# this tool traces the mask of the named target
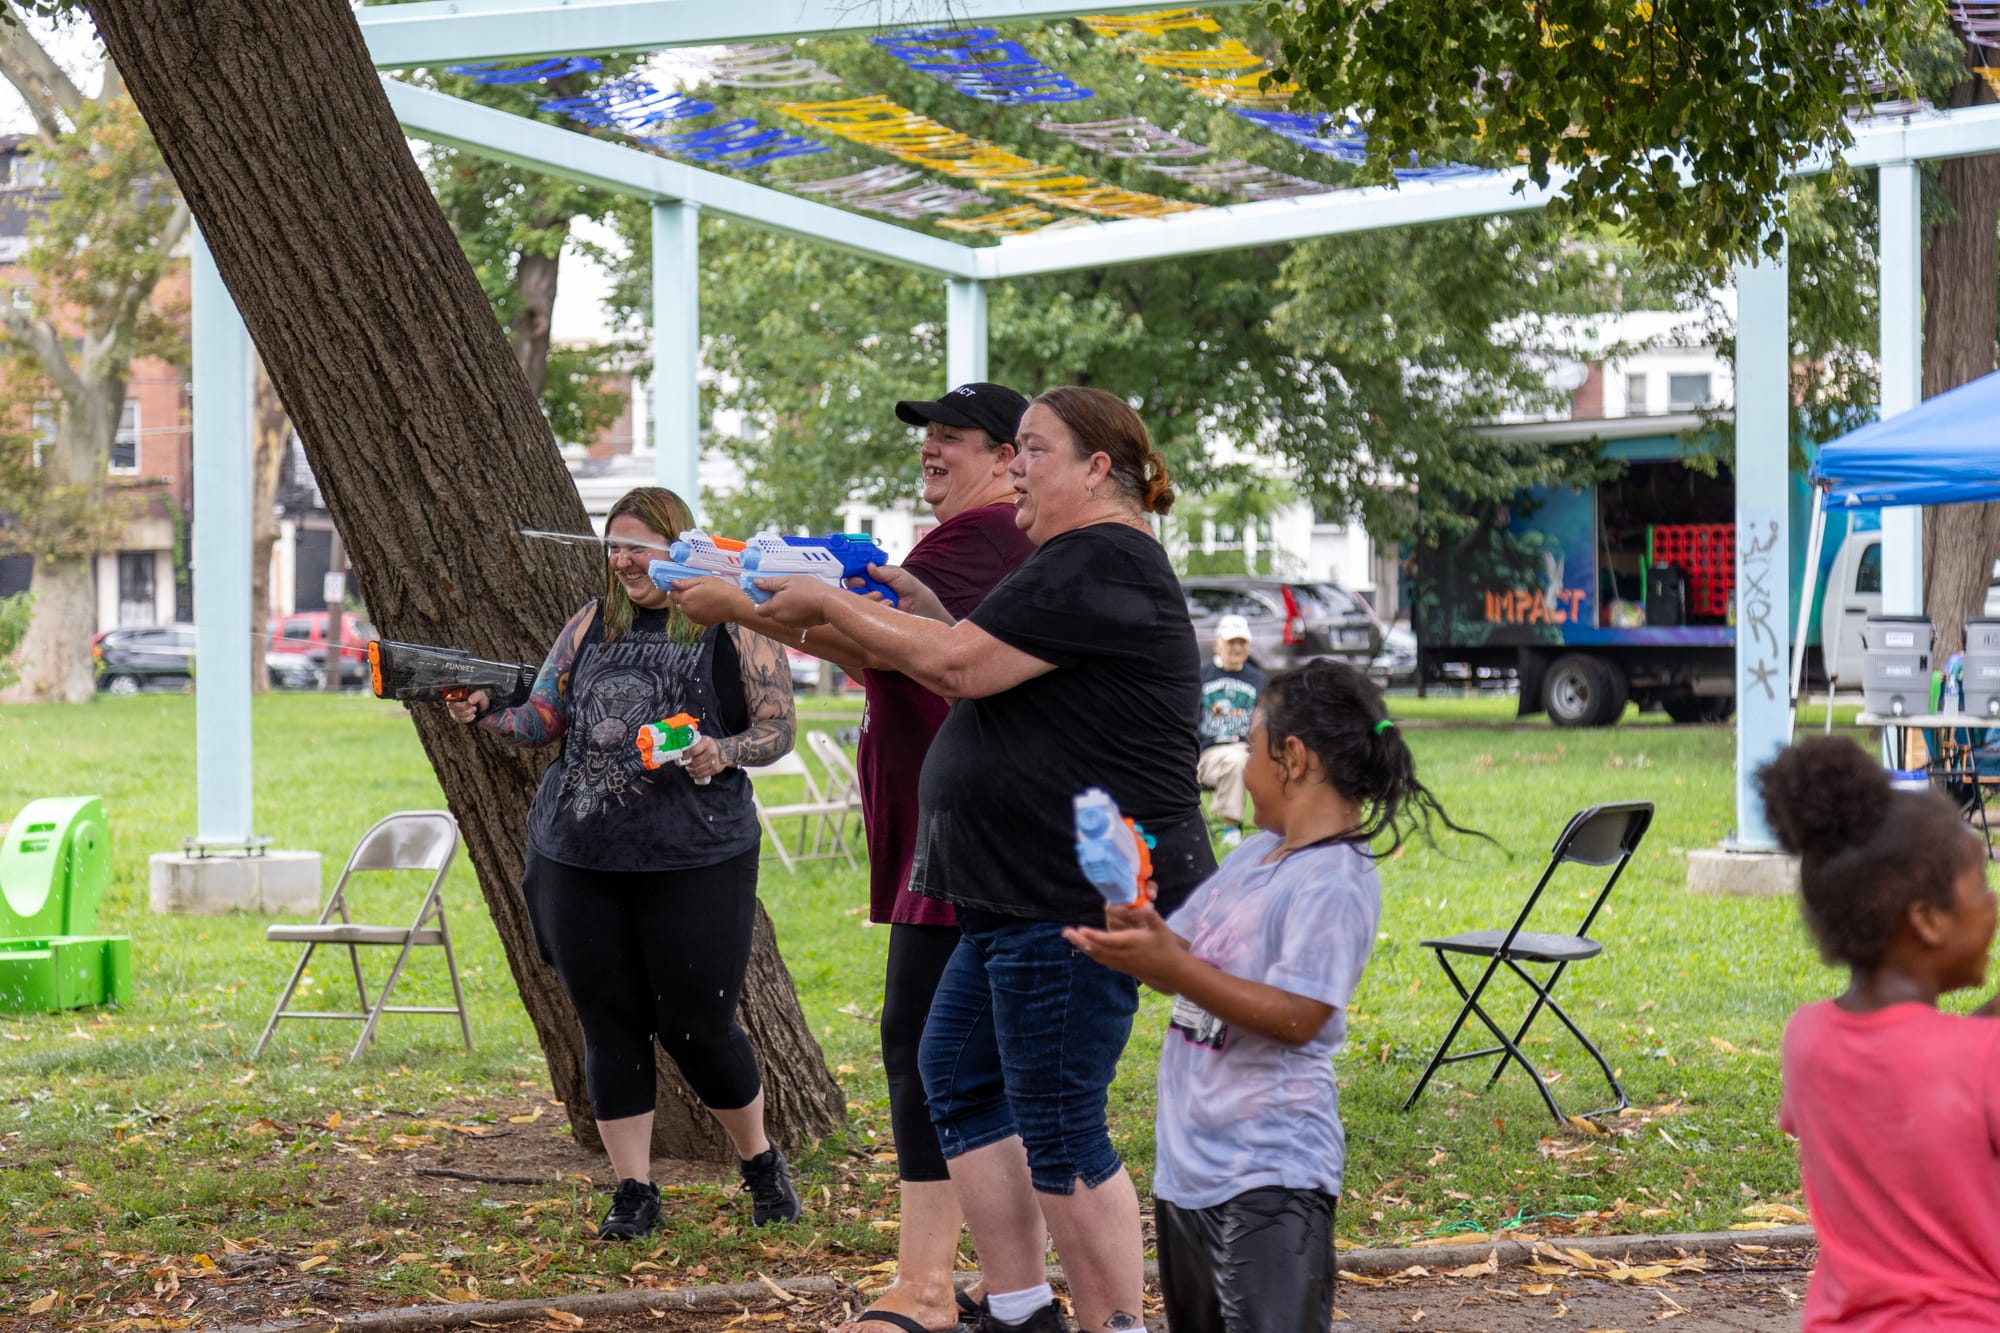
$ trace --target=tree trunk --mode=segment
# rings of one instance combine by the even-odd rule
[[[28,626],[19,649],[19,681],[0,692],[0,703],[83,702],[92,698],[94,683],[89,648],[96,626],[96,597],[89,556],[36,557],[30,585],[34,598]]]
[[[1995,368],[1996,298],[2000,296],[2000,155],[1944,160],[1937,183],[1953,212],[1949,220],[1925,229],[1922,268],[1924,308],[1922,396],[1929,398],[1991,372]],[[1981,612],[1994,561],[2000,557],[2000,503],[1931,506],[1924,510],[1924,604],[1938,632],[1937,659],[1962,649],[1964,620]],[[1983,80],[1975,78],[1960,84],[1951,99],[1955,107],[1993,100]]]
[[[410,155],[371,65],[347,0],[91,0],[93,17],[186,197],[302,439],[372,616],[387,637],[460,647],[491,657],[538,661],[559,628],[603,578],[586,549],[519,537],[520,528],[588,531],[585,513],[544,418],[475,277]],[[420,705],[414,720],[478,872],[482,890],[578,1141],[597,1145],[582,1079],[582,1046],[572,1009],[532,943],[520,890],[526,811],[543,762]],[[837,1128],[844,1105],[769,939],[761,936],[741,1008],[772,1089],[771,1136],[792,1145]],[[665,1059],[657,1143],[714,1143]]]
[[[91,645],[97,625],[97,599],[92,558],[116,531],[120,507],[107,494],[107,466],[126,387],[123,375],[85,374],[74,398],[59,399],[54,437],[43,446],[42,467],[53,487],[50,502],[72,517],[61,522],[63,541],[36,555],[30,586],[36,595],[21,651],[21,680],[0,695],[0,702],[86,702],[95,690]]]
[[[262,636],[272,614],[270,579],[271,560],[280,529],[276,508],[277,492],[291,429],[281,400],[260,360],[256,366],[252,452],[252,490],[250,524],[252,590],[251,595],[251,679],[253,692],[266,692],[270,684],[264,655],[271,645]]]
[[[555,253],[546,255],[524,248],[516,265],[516,284],[520,297],[520,307],[512,322],[510,334],[515,357],[533,394],[539,399],[544,386],[551,336],[553,307],[557,293],[561,257],[559,246]],[[544,221],[542,229],[568,231],[569,219],[564,217]]]

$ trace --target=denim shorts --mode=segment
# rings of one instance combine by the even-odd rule
[[[1109,1137],[1106,1118],[1108,1091],[1138,1008],[1138,983],[1078,953],[1063,937],[1061,924],[960,909],[962,935],[938,985],[922,1037],[919,1062],[930,1113],[946,1160],[1019,1134],[1036,1191],[1068,1196],[1079,1178],[1091,1189],[1115,1175],[1123,1164]]]

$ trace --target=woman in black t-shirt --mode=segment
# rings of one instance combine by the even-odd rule
[[[620,498],[607,518],[607,592],[578,612],[562,630],[524,705],[488,713],[484,691],[449,707],[453,716],[521,746],[560,745],[530,807],[524,895],[538,944],[555,969],[583,1028],[590,1103],[619,1184],[599,1239],[643,1237],[660,1221],[660,1195],[650,1180],[656,1037],[736,1146],[756,1225],[797,1219],[801,1211],[783,1155],[765,1137],[760,1070],[735,1013],[752,946],[761,830],[744,766],[769,763],[792,748],[795,724],[789,673],[780,644],[734,626],[704,629],[671,607],[646,570],[665,544],[694,524],[685,503],[669,490],[643,486]],[[644,768],[636,742],[639,726],[684,712],[696,717],[701,738],[680,765]]]
[[[766,614],[794,629],[827,624],[954,703],[924,763],[912,888],[954,904],[963,932],[926,1023],[921,1060],[929,1105],[989,1288],[988,1329],[1058,1330],[1063,1326],[1045,1284],[1043,1218],[1057,1245],[1083,1332],[1140,1327],[1142,1246],[1136,1193],[1106,1132],[1105,1099],[1137,1007],[1137,984],[1075,952],[1061,935],[1065,926],[1101,922],[1104,904],[1075,862],[1072,797],[1101,786],[1158,841],[1152,855],[1162,911],[1171,911],[1214,867],[1195,780],[1200,659],[1185,600],[1146,515],[1165,513],[1174,499],[1166,468],[1129,405],[1103,390],[1063,386],[1036,398],[1021,421],[1012,476],[1019,525],[1038,550],[959,623],[903,571],[883,571],[899,595],[898,611],[804,578],[766,580]]]

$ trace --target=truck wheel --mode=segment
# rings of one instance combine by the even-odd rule
[[[1556,659],[1549,667],[1543,681],[1543,708],[1554,725],[1564,727],[1591,727],[1611,725],[1619,719],[1627,700],[1627,683],[1622,671],[1613,663],[1586,654],[1569,654]]]
[[[1663,702],[1664,709],[1675,724],[1721,723],[1734,714],[1735,702],[1734,696],[1708,696],[1679,695],[1667,697]]]

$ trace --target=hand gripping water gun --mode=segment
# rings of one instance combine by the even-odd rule
[[[670,763],[686,767],[688,751],[700,740],[697,718],[684,712],[639,727],[636,743],[646,770],[656,770]],[[710,777],[693,777],[697,784],[708,785]]]
[[[868,566],[888,564],[886,552],[867,534],[834,534],[823,537],[795,537],[764,531],[750,537],[742,553],[741,585],[754,602],[762,605],[773,594],[756,586],[757,578],[806,573],[832,585],[860,593],[880,592],[888,606],[897,604],[892,589],[868,576]],[[863,586],[850,588],[849,579],[861,578]]]
[[[1122,816],[1113,798],[1102,788],[1090,788],[1073,798],[1077,859],[1085,876],[1111,904],[1134,905],[1152,901],[1155,889],[1151,853],[1155,840],[1134,821]]]
[[[699,529],[692,529],[682,533],[668,548],[668,558],[649,562],[648,573],[656,586],[664,591],[670,590],[675,581],[706,576],[717,576],[735,579],[740,577],[744,568],[742,556],[745,546],[743,542],[711,535]]]
[[[408,702],[461,701],[480,689],[489,694],[489,710],[520,706],[530,695],[538,672],[534,666],[481,659],[460,650],[376,639],[369,642],[367,651],[373,695]]]

